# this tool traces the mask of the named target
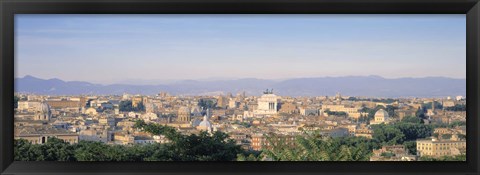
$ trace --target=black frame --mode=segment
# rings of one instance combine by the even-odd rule
[[[86,0],[82,1],[68,0],[0,0],[1,25],[0,94],[1,101],[0,110],[0,173],[5,174],[191,174],[234,173],[243,174],[247,173],[290,174],[304,173],[309,174],[417,174],[479,174],[479,160],[480,156],[478,143],[480,122],[478,115],[480,89],[478,85],[480,81],[479,63],[480,33],[480,5],[479,0],[137,0]],[[13,161],[13,103],[12,99],[14,95],[14,14],[225,14],[223,13],[240,14],[269,14],[273,13],[284,14],[466,14],[467,64],[467,94],[468,98],[467,111],[467,162],[316,162],[21,162]]]

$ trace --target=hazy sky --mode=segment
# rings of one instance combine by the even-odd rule
[[[16,15],[15,21],[16,77],[31,75],[42,78],[58,78],[69,81],[73,80],[86,81],[105,84],[131,79],[159,80],[168,79],[199,79],[225,77],[230,78],[249,78],[280,79],[298,77],[312,77],[362,75],[379,75],[387,78],[439,76],[465,78],[466,74],[466,19],[464,14],[457,15]]]

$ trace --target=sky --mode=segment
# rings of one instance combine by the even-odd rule
[[[273,15],[73,15],[56,14],[44,15],[20,14],[15,16],[15,77],[30,75],[44,79],[57,78],[67,81],[85,81],[103,84],[138,81],[151,82],[158,80],[202,80],[247,78],[278,79],[335,76],[359,76],[376,75],[388,78],[438,76],[456,78],[466,78],[466,19],[464,14],[446,15]]]

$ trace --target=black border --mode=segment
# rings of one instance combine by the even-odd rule
[[[479,174],[478,161],[480,157],[478,142],[480,125],[478,117],[480,82],[479,70],[480,14],[479,0],[256,0],[119,0],[115,1],[109,0],[0,0],[1,25],[0,94],[1,101],[0,110],[0,173],[5,174],[210,174],[214,173],[245,174],[296,174],[300,173],[311,174],[442,174]],[[226,14],[232,14],[466,14],[467,22],[467,95],[468,99],[467,114],[467,162],[318,162],[19,162],[13,161],[13,108],[14,80],[14,14]]]

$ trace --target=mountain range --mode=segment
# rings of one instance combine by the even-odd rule
[[[279,81],[250,78],[226,80],[203,81],[189,80],[178,81],[171,84],[147,85],[118,84],[104,85],[80,81],[65,81],[58,79],[42,79],[27,75],[27,76],[15,79],[15,92],[30,93],[45,95],[120,95],[124,93],[151,95],[164,91],[174,95],[211,95],[233,93],[245,91],[247,95],[260,95],[266,89],[273,89],[275,94],[283,96],[330,96],[334,95],[338,92],[347,96],[386,97],[435,97],[454,96],[459,95],[466,96],[466,79],[460,79],[441,77],[407,78],[401,78],[389,79],[378,76],[355,76],[333,77],[303,78],[295,78]]]

